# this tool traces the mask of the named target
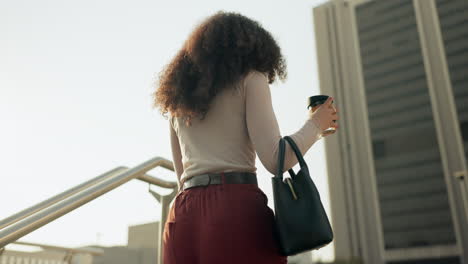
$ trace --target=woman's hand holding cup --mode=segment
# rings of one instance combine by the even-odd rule
[[[323,137],[334,133],[338,129],[338,125],[336,122],[339,118],[337,109],[333,105],[333,97],[328,97],[326,101],[322,104],[316,106],[309,110],[309,118],[313,119],[318,125],[323,132],[324,130]],[[333,127],[333,130],[328,129]]]

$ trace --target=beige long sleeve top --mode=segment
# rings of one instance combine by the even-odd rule
[[[236,171],[256,173],[257,169],[255,163],[256,153],[265,168],[272,174],[276,174],[279,145],[281,135],[278,123],[272,105],[272,101],[267,76],[259,72],[253,71],[230,89],[225,89],[215,97],[204,120],[193,120],[191,126],[186,126],[181,118],[170,116],[170,135],[173,160],[176,174],[179,181],[179,189],[185,180],[198,174]],[[322,131],[315,120],[309,116],[305,121],[303,126],[291,136],[298,146],[303,156],[314,143],[321,138]],[[288,170],[298,163],[295,155],[289,144],[286,144],[284,171]]]

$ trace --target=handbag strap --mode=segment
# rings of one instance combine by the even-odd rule
[[[285,156],[285,148],[286,140],[287,140],[296,155],[302,169],[303,167],[307,168],[307,166],[302,156],[302,155],[294,141],[288,136],[284,136],[286,137],[280,139],[279,143],[278,160],[277,165],[278,163],[276,177],[280,178],[282,181],[283,177],[284,162]],[[288,171],[292,179],[295,175],[294,171],[291,167]]]
[[[305,161],[301,152],[296,144],[293,139],[289,136],[285,136],[284,139],[289,143],[296,155],[297,159],[299,162],[301,169],[306,168],[304,169],[308,169],[308,167]]]
[[[285,140],[282,138],[280,138],[279,142],[278,159],[277,166],[277,170],[276,177],[278,177],[282,179],[284,165],[285,149]]]

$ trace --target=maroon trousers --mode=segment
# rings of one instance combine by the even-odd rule
[[[240,264],[244,263],[267,264],[287,264],[287,256],[281,256],[273,233],[274,213],[267,205],[267,196],[254,184],[218,184],[191,188],[178,193],[170,209],[163,233],[163,264]]]

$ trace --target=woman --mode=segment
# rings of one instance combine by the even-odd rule
[[[279,140],[281,136],[276,117],[273,110],[269,85],[277,79],[286,80],[286,64],[276,41],[259,23],[237,13],[218,12],[198,25],[175,57],[162,72],[155,95],[155,106],[159,107],[163,115],[170,113],[169,121],[170,135],[174,166],[179,185],[179,191],[170,209],[163,236],[163,258],[165,264],[253,263],[258,264],[287,263],[287,257],[280,255],[273,231],[274,212],[267,206],[267,197],[257,185],[255,159],[256,153],[265,168],[271,173],[275,173]],[[291,135],[304,155],[320,137],[323,130],[332,126],[336,128],[338,116],[330,106],[332,97],[314,113],[309,112],[304,124],[297,132]],[[291,168],[298,162],[291,148],[287,145],[284,170]]]

